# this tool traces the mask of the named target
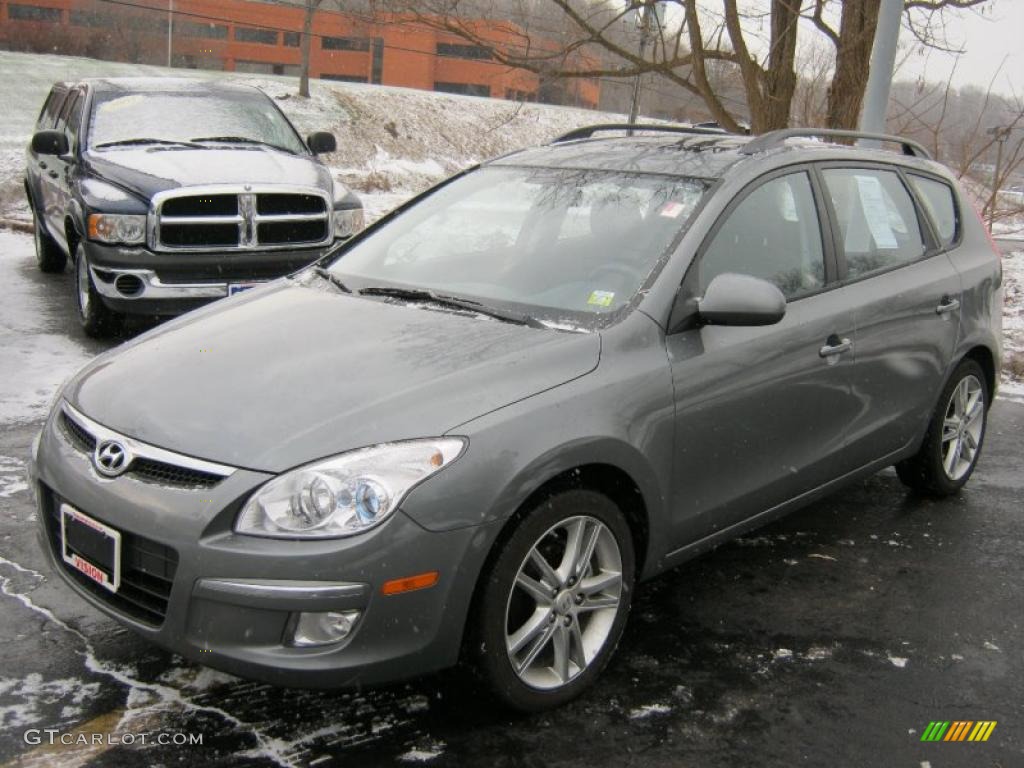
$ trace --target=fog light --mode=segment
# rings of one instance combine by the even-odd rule
[[[348,637],[352,632],[360,616],[360,610],[347,610],[339,612],[306,612],[298,614],[298,618],[293,632],[292,645],[301,647],[325,645],[338,642]]]

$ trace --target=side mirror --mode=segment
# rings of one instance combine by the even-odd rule
[[[775,324],[785,316],[786,302],[784,295],[773,283],[751,276],[733,273],[723,273],[712,279],[697,307],[699,317],[705,324],[733,326],[758,326]]]
[[[307,145],[311,152],[315,154],[322,154],[336,151],[337,147],[336,139],[334,135],[328,132],[312,132],[307,138]]]
[[[37,154],[62,156],[68,154],[70,149],[68,140],[66,136],[62,131],[50,130],[42,130],[35,133],[32,138],[31,143],[32,150]]]

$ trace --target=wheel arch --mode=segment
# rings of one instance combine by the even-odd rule
[[[489,550],[478,573],[469,604],[469,608],[463,630],[460,656],[465,656],[470,643],[473,639],[472,618],[478,610],[484,582],[503,546],[513,534],[517,526],[547,498],[567,489],[589,489],[604,494],[616,504],[625,517],[633,540],[636,579],[643,574],[650,544],[650,512],[640,486],[628,472],[615,464],[594,461],[580,464],[563,470],[538,484],[503,523],[500,530],[491,543]]]
[[[991,407],[994,392],[996,387],[997,379],[995,356],[990,348],[981,344],[977,344],[969,349],[963,356],[960,362],[967,359],[973,360],[979,364],[985,376],[988,395],[988,400],[987,407]]]

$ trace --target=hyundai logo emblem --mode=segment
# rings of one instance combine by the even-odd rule
[[[97,444],[93,457],[93,464],[98,472],[108,477],[116,477],[124,472],[130,462],[130,458],[127,448],[121,443],[115,440],[104,440]]]

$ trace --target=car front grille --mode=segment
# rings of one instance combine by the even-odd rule
[[[154,212],[151,216],[150,232],[151,246],[163,250],[256,250],[300,245],[311,246],[328,244],[332,239],[330,202],[324,194],[312,191],[281,191],[274,188],[251,190],[241,189],[226,191],[221,188],[202,190],[186,188],[157,194],[154,198]]]
[[[224,479],[224,476],[149,458],[136,456],[128,466],[124,474],[139,480],[156,483],[165,486],[197,490],[213,488]],[[67,411],[62,410],[59,417],[61,428],[71,445],[83,453],[90,454],[96,449],[97,439],[85,427],[69,415]]]
[[[62,557],[60,506],[64,500],[45,485],[40,485],[40,497],[48,541],[57,563],[77,585],[115,610],[141,623],[154,627],[160,626],[164,620],[178,563],[178,554],[174,549],[137,534],[121,531],[121,582],[117,593],[109,591],[66,563]],[[85,514],[95,517],[90,511],[82,509]]]

